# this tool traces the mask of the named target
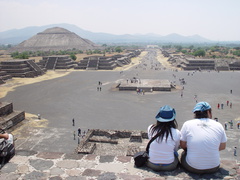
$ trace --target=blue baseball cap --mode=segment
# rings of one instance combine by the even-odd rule
[[[193,110],[193,112],[200,111],[202,112],[207,110],[211,109],[211,107],[209,103],[205,102],[200,102],[196,104]]]
[[[176,116],[176,114],[175,109],[174,109],[171,107],[167,105],[166,105],[162,107],[161,107],[158,113],[155,118],[156,118],[157,121],[162,122],[169,122],[174,120]]]

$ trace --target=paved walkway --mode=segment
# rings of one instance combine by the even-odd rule
[[[141,168],[135,168],[131,157],[123,156],[108,156],[88,155],[84,155],[56,153],[37,152],[31,151],[18,151],[16,156],[13,157],[10,162],[1,169],[0,180],[43,180],[47,179],[52,180],[62,180],[60,179],[69,180],[85,180],[89,179],[108,180],[122,179],[127,180],[139,180],[143,179],[147,180],[182,179],[240,179],[240,170],[239,168],[240,164],[236,164],[236,161],[224,160],[221,161],[221,167],[218,172],[211,174],[198,175],[185,172],[182,168],[178,167],[176,170],[168,172],[155,172],[145,167]]]

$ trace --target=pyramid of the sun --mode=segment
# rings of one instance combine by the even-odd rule
[[[34,52],[39,51],[53,51],[66,50],[70,50],[74,49],[79,50],[100,49],[100,47],[89,40],[81,38],[80,36],[63,28],[57,27],[47,29],[46,30],[35,35],[29,39],[24,41],[18,45],[10,49],[10,53],[11,52],[19,51],[17,52],[32,51]]]

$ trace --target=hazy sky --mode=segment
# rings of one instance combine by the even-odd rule
[[[240,40],[240,0],[0,0],[0,32],[16,28],[18,29],[30,26],[39,26],[52,24],[65,23],[73,24],[83,29],[95,32],[102,32],[114,34],[142,34],[153,33],[161,35],[167,35],[173,33],[177,33],[186,36],[197,34],[211,40],[228,41]]]

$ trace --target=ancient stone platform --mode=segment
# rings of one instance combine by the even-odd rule
[[[0,63],[0,67],[1,71],[7,72],[6,73],[7,75],[11,75],[13,77],[35,77],[41,75],[43,75],[45,72],[45,70],[40,67],[36,64],[34,59],[15,59],[11,60],[3,61]]]
[[[118,86],[119,90],[127,90],[134,91],[141,90],[146,92],[159,91],[171,91],[171,84],[169,80],[165,80],[151,79],[140,79],[132,78],[134,79],[126,80],[121,81],[119,85]]]
[[[0,102],[0,129],[6,130],[14,126],[25,119],[25,112],[23,111],[14,111],[13,108],[13,103],[4,102]]]

